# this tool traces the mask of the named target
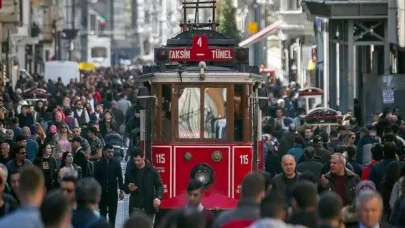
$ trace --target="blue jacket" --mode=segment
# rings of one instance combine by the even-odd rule
[[[295,161],[298,162],[304,153],[304,148],[303,150],[302,145],[293,144],[295,145],[290,149],[288,150],[287,154],[292,155],[295,157]]]

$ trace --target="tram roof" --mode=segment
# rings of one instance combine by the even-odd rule
[[[201,72],[201,68],[196,66],[191,66],[189,67],[173,69],[168,69],[165,71],[160,72],[160,71],[144,74],[140,78],[141,82],[149,81],[153,83],[239,83],[252,84],[263,80],[262,76],[258,74],[247,72],[241,72],[235,69],[225,67],[213,66],[208,66],[204,71],[205,79],[200,79]]]

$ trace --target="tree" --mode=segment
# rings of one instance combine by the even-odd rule
[[[218,32],[219,32],[225,35],[226,37],[234,39],[238,42],[242,41],[241,40],[241,34],[237,27],[236,22],[236,9],[233,5],[233,1],[231,0],[221,0],[218,2],[217,15],[218,13],[219,23]]]

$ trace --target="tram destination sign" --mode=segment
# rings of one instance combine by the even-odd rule
[[[202,61],[213,62],[217,62],[232,61],[234,58],[234,48],[214,47],[209,47],[209,43],[207,37],[203,35],[196,35],[192,40],[192,48],[187,47],[187,48],[178,47],[169,49],[169,60],[173,62],[198,62]]]

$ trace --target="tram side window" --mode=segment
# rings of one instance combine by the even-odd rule
[[[171,141],[171,131],[172,127],[171,116],[171,85],[162,85],[162,114],[161,112],[162,118],[161,139],[163,142],[167,142]]]
[[[200,121],[201,113],[200,106],[201,108],[200,101],[200,87],[179,87],[178,90],[178,137],[180,138],[187,139],[200,138]]]
[[[205,88],[204,95],[204,138],[209,138],[226,139],[226,132],[227,122],[226,117],[227,109],[226,111],[227,97],[227,88]]]

